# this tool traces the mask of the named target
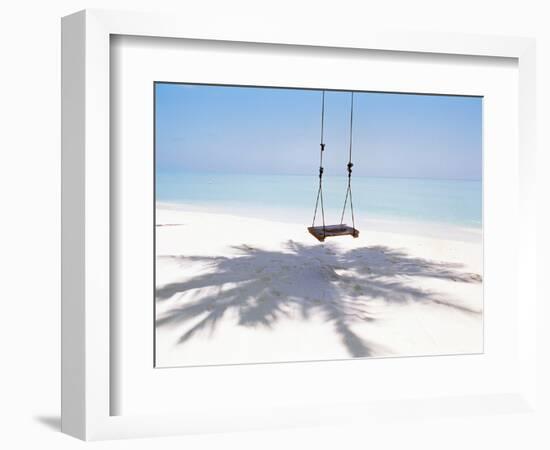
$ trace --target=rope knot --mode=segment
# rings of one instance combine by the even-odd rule
[[[324,170],[325,169],[321,166],[320,168],[319,166],[319,178],[321,178],[323,174]]]
[[[349,174],[353,173],[352,172],[353,163],[351,162],[350,161],[347,165],[347,169]]]
[[[325,143],[321,143],[320,145],[321,147],[321,151],[322,153],[325,149]]]

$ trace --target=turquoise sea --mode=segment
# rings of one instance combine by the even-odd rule
[[[156,173],[156,202],[180,204],[203,210],[241,214],[311,223],[318,186],[318,176],[280,175],[165,173]],[[475,180],[457,180],[361,177],[354,176],[352,185],[356,224],[367,219],[385,219],[446,224],[469,228],[482,228],[482,182]],[[324,176],[324,194],[326,224],[339,222],[348,180],[343,176]],[[350,222],[348,209],[345,222]]]

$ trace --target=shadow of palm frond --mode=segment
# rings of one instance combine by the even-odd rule
[[[282,318],[297,310],[303,319],[307,320],[314,314],[320,314],[329,323],[351,356],[373,356],[375,352],[373,345],[366,342],[352,330],[355,323],[375,320],[368,308],[369,301],[380,300],[390,303],[431,302],[469,314],[481,314],[479,312],[440,298],[437,293],[416,287],[411,281],[415,278],[441,279],[469,283],[480,283],[480,275],[462,272],[460,264],[435,261],[412,257],[402,251],[381,246],[365,247],[341,252],[334,245],[310,246],[288,241],[282,251],[270,251],[244,245],[233,247],[237,255],[230,257],[175,256],[161,257],[173,259],[184,268],[196,263],[207,266],[204,274],[187,280],[157,287],[155,300],[160,303],[177,295],[190,295],[191,299],[157,317],[157,327],[193,323],[181,336],[179,342],[184,343],[201,330],[208,330],[212,333],[221,319],[229,312],[237,314],[239,326],[254,327],[261,326],[271,328]]]

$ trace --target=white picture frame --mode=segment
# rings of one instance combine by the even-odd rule
[[[534,408],[536,395],[535,375],[536,355],[532,349],[536,347],[535,232],[536,209],[534,200],[535,144],[535,45],[533,39],[466,35],[401,33],[373,30],[357,33],[325,30],[284,31],[258,23],[236,29],[228,23],[204,24],[194,22],[192,18],[153,14],[87,10],[65,17],[62,23],[62,380],[62,431],[85,440],[164,435],[362,420],[367,417],[400,417],[410,414],[444,415],[494,413],[505,410],[524,411]],[[115,175],[110,170],[110,40],[112,35],[174,38],[262,44],[280,44],[339,49],[363,49],[383,51],[512,58],[517,60],[519,77],[518,124],[519,136],[518,231],[508,244],[517,265],[517,293],[517,329],[518,377],[514,390],[457,397],[398,398],[365,402],[334,404],[328,410],[307,404],[300,408],[264,405],[261,409],[236,412],[222,404],[217,412],[112,415],[112,393],[117,387],[112,381],[110,367],[117,354],[112,352],[110,336],[117,332],[111,318],[110,299],[114,282],[110,276],[111,240],[110,182]],[[263,372],[276,370],[268,365],[261,368]]]

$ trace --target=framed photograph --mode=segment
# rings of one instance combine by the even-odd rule
[[[103,439],[388,419],[406,416],[492,413],[531,410],[535,396],[535,267],[534,204],[530,198],[534,168],[534,41],[522,38],[371,31],[363,34],[294,32],[263,28],[204,27],[188,18],[93,10],[65,17],[62,24],[63,68],[62,407],[62,431],[83,439]]]
[[[482,96],[445,95],[187,84],[159,82],[155,83],[155,367],[323,360],[368,357],[483,353],[482,211]]]

